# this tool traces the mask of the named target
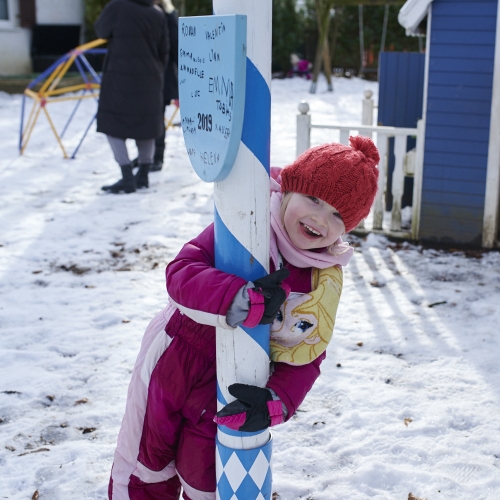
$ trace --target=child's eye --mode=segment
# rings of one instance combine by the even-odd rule
[[[341,215],[339,214],[341,213],[335,212],[334,211],[333,215],[341,220],[343,220]]]
[[[318,198],[317,198],[313,196],[308,196],[309,199],[315,203],[318,203],[319,202]]]

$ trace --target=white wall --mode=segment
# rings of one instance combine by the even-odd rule
[[[0,57],[0,76],[21,75],[31,73],[32,67],[30,53],[31,29],[14,28],[9,30],[0,29],[0,46],[1,50]]]
[[[76,24],[83,25],[83,19],[84,13],[83,0],[36,0],[36,6],[37,24]]]
[[[18,0],[8,0],[9,21],[0,21],[0,76],[5,76],[20,75],[30,73],[32,69],[30,53],[31,30],[25,29],[19,27],[19,4]]]

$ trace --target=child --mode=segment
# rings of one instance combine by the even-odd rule
[[[166,309],[157,315],[147,328],[131,379],[125,414],[118,438],[109,488],[109,498],[113,500],[178,500],[182,484],[184,500],[215,500],[215,448],[216,422],[238,430],[253,431],[290,420],[319,375],[326,347],[332,335],[335,315],[342,287],[342,266],[347,264],[354,250],[340,238],[369,214],[377,188],[379,154],[370,138],[350,137],[350,146],[332,143],[309,149],[271,181],[271,274],[252,283],[214,268],[214,233],[213,224],[186,245],[167,267],[166,276],[170,302]],[[215,326],[231,329],[240,324],[252,326],[271,322],[271,355],[273,370],[265,389],[236,383],[229,390],[237,399],[216,414],[216,375]]]

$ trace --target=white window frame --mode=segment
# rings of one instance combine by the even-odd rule
[[[19,21],[17,17],[19,9],[17,0],[7,0],[7,4],[8,18],[7,20],[0,19],[0,30],[10,30],[19,27]]]

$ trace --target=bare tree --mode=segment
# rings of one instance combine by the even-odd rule
[[[330,26],[331,14],[331,10],[333,6],[334,0],[315,0],[315,7],[318,26],[318,40],[314,63],[313,70],[313,75],[310,92],[315,94],[318,76],[323,66],[323,67],[328,84],[328,90],[333,92],[333,87],[331,79],[331,69],[330,50],[328,40],[328,35]]]

